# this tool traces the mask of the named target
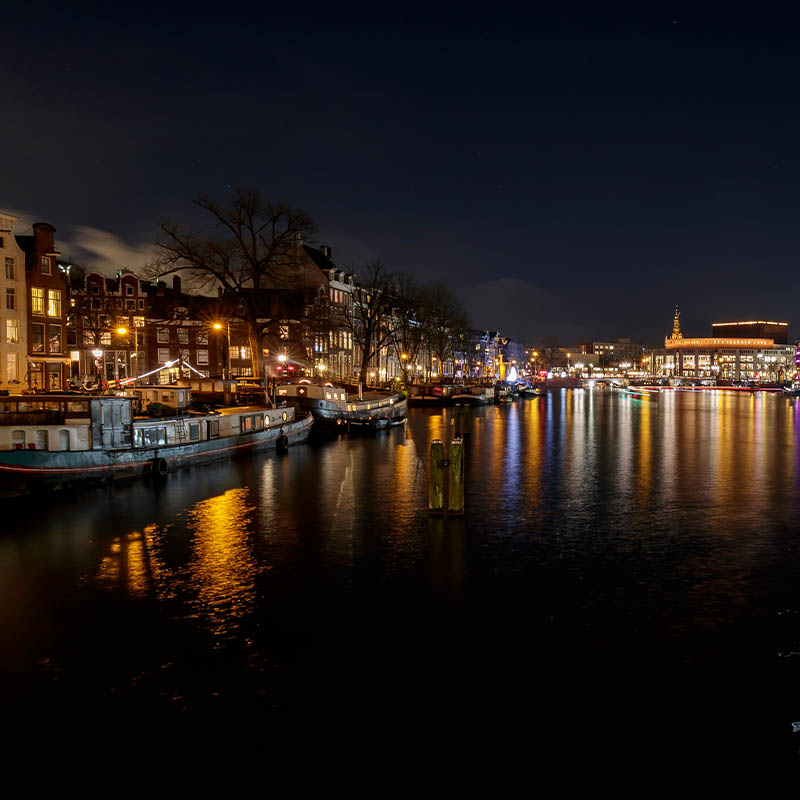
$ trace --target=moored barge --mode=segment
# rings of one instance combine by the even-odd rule
[[[288,401],[311,413],[315,420],[315,429],[329,431],[373,431],[404,423],[407,415],[407,398],[399,392],[365,391],[360,394],[349,394],[345,388],[331,383],[319,384],[304,379],[297,382],[278,385],[275,390],[278,401]]]
[[[9,497],[33,492],[149,476],[157,478],[179,468],[225,460],[237,456],[276,449],[283,449],[307,439],[314,419],[297,415],[294,408],[233,407],[206,414],[176,411],[171,416],[149,417],[135,416],[134,398],[125,397],[52,394],[0,397],[0,496]]]

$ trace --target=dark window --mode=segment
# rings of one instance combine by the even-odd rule
[[[31,352],[37,353],[38,352],[44,352],[44,325],[40,324],[33,324],[32,329]]]

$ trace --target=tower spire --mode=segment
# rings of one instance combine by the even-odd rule
[[[680,313],[677,305],[676,305],[674,314],[673,323],[673,328],[671,336],[669,338],[673,340],[678,340],[683,338],[681,330],[679,321]]]

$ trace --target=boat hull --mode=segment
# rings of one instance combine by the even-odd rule
[[[408,403],[404,396],[398,394],[387,398],[385,402],[377,400],[348,402],[349,409],[343,409],[332,402],[310,398],[292,398],[299,406],[313,415],[315,422],[315,431],[341,433],[339,432],[371,431],[383,429],[405,422]]]
[[[183,444],[148,448],[51,452],[43,451],[0,451],[0,497],[10,497],[46,491],[52,491],[115,481],[139,479],[143,477],[158,478],[178,469],[229,460],[233,458],[277,449],[303,442],[308,438],[314,419],[309,417],[267,429],[223,438]]]

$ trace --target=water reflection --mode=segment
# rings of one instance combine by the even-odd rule
[[[605,653],[614,668],[651,655],[650,672],[705,662],[720,672],[756,662],[772,686],[800,679],[790,663],[777,677],[768,670],[776,653],[798,650],[800,599],[796,582],[800,553],[795,540],[800,521],[800,403],[777,396],[664,392],[650,402],[602,390],[564,392],[471,411],[466,440],[466,513],[463,519],[432,519],[427,512],[428,453],[432,439],[453,436],[450,410],[415,409],[406,426],[371,437],[328,440],[273,455],[172,475],[161,487],[138,484],[66,496],[37,508],[37,529],[31,532],[29,504],[7,517],[0,545],[0,663],[8,674],[49,677],[40,664],[58,665],[60,675],[80,675],[102,661],[111,631],[120,631],[114,668],[94,669],[89,690],[101,693],[126,687],[171,697],[182,695],[189,674],[196,697],[238,692],[292,708],[314,680],[292,690],[286,677],[304,669],[364,676],[366,663],[395,687],[415,671],[396,668],[398,630],[405,630],[406,663],[442,665],[451,651],[470,654],[460,665],[476,693],[485,685],[503,685],[509,663],[532,676],[549,663],[550,683],[560,690],[561,669]],[[536,659],[522,651],[520,630],[538,643]],[[168,685],[164,664],[183,664],[186,669]],[[5,693],[23,695],[18,677],[7,680]],[[469,658],[481,652],[481,670]]]
[[[195,534],[192,546],[193,556],[187,567],[186,581],[192,597],[192,605],[203,618],[216,639],[224,639],[234,631],[242,618],[253,611],[255,600],[255,578],[261,572],[271,568],[270,564],[256,558],[253,548],[252,514],[254,510],[248,501],[248,488],[234,489],[195,505],[189,512],[189,525]]]

